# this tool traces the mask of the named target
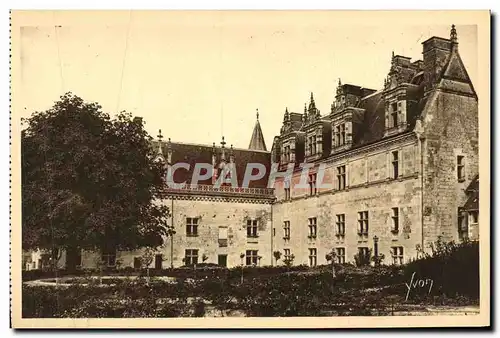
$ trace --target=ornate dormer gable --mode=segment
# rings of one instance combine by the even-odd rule
[[[361,98],[376,91],[374,90],[355,85],[349,84],[342,84],[340,78],[338,84],[336,91],[335,99],[331,106],[331,114],[337,113],[349,107],[358,107]]]
[[[280,161],[281,155],[280,151],[281,151],[280,143],[280,139],[279,136],[275,136],[273,140],[273,142],[271,150],[271,162],[274,163],[279,163]]]
[[[306,113],[308,117],[304,119],[304,123],[301,130],[304,132],[304,145],[305,151],[304,156],[306,162],[311,162],[323,157],[324,154],[329,154],[331,146],[330,137],[331,129],[329,119],[321,117],[320,110],[316,108],[312,92],[310,102]]]
[[[342,84],[339,78],[339,83],[336,92],[335,100],[331,107],[330,121],[331,133],[330,139],[331,145],[331,154],[336,153],[351,148],[353,143],[353,135],[354,125],[363,119],[364,110],[359,108],[358,107],[361,99],[375,92],[374,90],[350,84]]]
[[[321,118],[320,110],[316,108],[316,105],[314,99],[313,93],[311,91],[310,102],[307,109],[305,105],[304,110],[304,125],[308,125],[314,123]]]
[[[411,83],[415,76],[421,72],[422,68],[422,61],[411,62],[411,58],[394,54],[394,51],[392,54],[390,70],[387,77],[384,81],[384,89],[382,95],[385,108],[385,120],[384,137],[389,136],[406,131],[408,128],[410,106],[414,105],[413,96],[408,93],[416,91],[417,85]]]
[[[410,57],[403,56],[399,55],[394,55],[394,52],[392,52],[391,65],[388,75],[384,81],[384,90],[388,91],[406,83],[410,83],[412,79],[416,74],[422,70],[422,61],[420,60],[416,61],[412,63]]]
[[[287,107],[284,114],[283,123],[278,139],[275,138],[273,146],[275,149],[274,153],[279,160],[280,168],[285,168],[290,163],[297,163],[297,157],[303,157],[303,152],[301,149],[304,145],[299,143],[303,138],[301,130],[304,124],[304,114],[289,112]],[[305,115],[307,115],[307,105],[305,108]]]

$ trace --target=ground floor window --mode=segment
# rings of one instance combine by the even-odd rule
[[[291,250],[289,249],[284,249],[284,261],[286,261],[290,260],[291,254]]]
[[[342,264],[346,263],[345,262],[345,248],[336,248],[336,253],[337,263]]]
[[[110,249],[106,249],[102,251],[101,258],[102,263],[104,267],[115,267],[116,265],[116,250]]]
[[[193,265],[198,264],[198,249],[186,249],[185,252],[185,265]]]
[[[227,255],[225,254],[221,254],[219,255],[218,256],[218,265],[223,267],[227,267]]]
[[[258,261],[258,251],[256,250],[246,250],[246,265],[248,266],[257,265]]]
[[[313,267],[317,265],[317,249],[315,248],[309,248],[309,265]]]
[[[393,247],[392,246],[391,251],[393,262],[393,264],[402,265],[404,262],[404,251],[403,247],[399,246],[397,247]]]

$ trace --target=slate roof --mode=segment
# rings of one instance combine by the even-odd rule
[[[171,142],[172,157],[171,164],[180,163],[188,163],[190,167],[189,171],[181,168],[174,172],[174,182],[179,183],[183,182],[190,183],[193,175],[194,169],[196,163],[202,163],[212,165],[212,158],[213,146],[207,145],[185,143]],[[267,187],[269,173],[271,166],[271,157],[270,152],[264,151],[233,148],[232,153],[233,153],[237,176],[238,186],[242,186],[245,172],[248,163],[259,163],[264,165],[266,169],[266,175],[262,178],[256,181],[252,181],[248,184],[250,188],[263,188]],[[229,163],[231,149],[226,147],[225,154],[226,163]],[[216,146],[217,160],[218,165],[220,162],[221,146]],[[167,144],[162,142],[163,157],[167,158]],[[200,184],[212,185],[212,178],[197,182]],[[253,174],[256,174],[256,170],[254,170]]]
[[[258,119],[257,119],[252,135],[248,149],[252,150],[256,150],[267,151],[267,150],[264,138],[260,124]]]

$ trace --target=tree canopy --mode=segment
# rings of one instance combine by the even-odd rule
[[[161,245],[172,229],[168,226],[169,209],[159,202],[164,180],[164,165],[154,161],[154,150],[151,143],[152,139],[145,130],[141,118],[133,118],[130,113],[122,112],[113,117],[102,111],[102,107],[96,103],[88,103],[68,92],[47,111],[37,112],[23,121],[22,140],[22,231],[23,249],[78,248],[93,250],[117,249],[128,250],[146,246],[156,247]]]

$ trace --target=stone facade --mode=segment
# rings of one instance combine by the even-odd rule
[[[274,138],[271,151],[267,152],[258,119],[248,149],[226,148],[223,138],[220,147],[166,142],[156,140],[159,160],[169,167],[179,162],[190,163],[191,169],[174,174],[174,181],[191,183],[195,163],[204,163],[213,170],[212,176],[202,177],[197,188],[166,189],[163,202],[170,208],[175,234],[166,239],[164,246],[158,249],[151,267],[164,268],[203,263],[213,263],[227,266],[283,264],[285,256],[294,255],[293,264],[324,264],[328,253],[335,250],[337,262],[354,262],[356,254],[370,250],[384,256],[384,263],[402,263],[417,257],[439,239],[446,241],[478,238],[478,98],[459,55],[456,29],[452,27],[449,39],[433,37],[423,42],[423,59],[412,62],[410,58],[393,54],[390,69],[382,89],[376,90],[339,82],[329,114],[324,115],[317,109],[312,92],[302,114],[285,109],[282,127]],[[243,179],[249,163],[260,163],[266,168],[266,174],[242,188]],[[234,169],[238,187],[214,185],[227,167]],[[117,253],[116,259],[125,267],[134,267],[142,251]],[[277,164],[282,176],[277,179],[272,189],[267,188],[271,164]],[[93,267],[97,257],[95,253],[83,253],[81,267]],[[311,167],[304,178],[301,167],[305,163]],[[283,255],[277,263],[273,254],[277,250]],[[283,175],[288,168],[293,169],[290,176]]]

